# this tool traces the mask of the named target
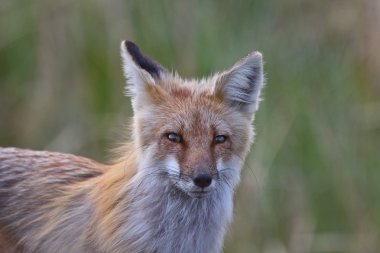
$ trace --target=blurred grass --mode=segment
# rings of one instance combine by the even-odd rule
[[[0,5],[0,145],[54,150],[79,154],[105,161],[110,144],[127,130],[122,126],[130,114],[129,98],[123,97],[123,79],[120,66],[119,44],[122,39],[134,40],[149,55],[186,77],[201,76],[229,67],[239,58],[253,50],[263,51],[268,82],[256,121],[257,139],[242,175],[242,184],[236,196],[235,220],[227,239],[225,252],[297,253],[302,252],[380,252],[380,88],[380,2],[375,0],[323,1],[298,0],[206,1],[91,1],[3,0]]]

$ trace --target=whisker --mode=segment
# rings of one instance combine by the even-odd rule
[[[237,157],[243,162],[242,169],[246,169],[250,172],[251,176],[253,176],[254,179],[258,186],[258,190],[260,193],[261,188],[261,184],[259,180],[254,171],[254,169],[247,164],[247,160],[244,159],[240,156],[236,154],[233,154]]]

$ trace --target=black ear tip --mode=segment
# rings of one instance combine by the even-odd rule
[[[140,50],[138,46],[133,42],[131,41],[126,40],[125,39],[124,44],[129,53],[133,55],[135,53],[141,52],[140,51]]]
[[[154,77],[160,77],[160,72],[162,72],[163,68],[157,63],[146,56],[142,53],[137,45],[131,41],[126,40],[122,42],[128,52],[132,58],[133,61],[141,68],[145,70],[149,73]]]

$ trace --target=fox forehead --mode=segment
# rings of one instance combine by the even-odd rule
[[[185,82],[185,84],[181,84],[176,87],[171,86],[170,90],[161,91],[157,91],[160,87],[150,90],[157,96],[161,96],[145,110],[150,115],[144,119],[149,122],[155,121],[156,123],[160,122],[160,129],[156,132],[169,131],[188,133],[195,135],[204,135],[205,133],[230,134],[231,130],[228,123],[228,117],[225,116],[228,114],[228,106],[225,104],[208,90],[190,89]]]

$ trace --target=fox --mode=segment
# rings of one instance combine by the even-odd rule
[[[87,158],[70,154],[14,148],[0,148],[0,252],[9,253],[210,253],[222,252],[225,235],[232,221],[234,192],[240,180],[240,173],[254,137],[253,121],[261,99],[260,95],[264,85],[263,58],[261,52],[253,51],[226,70],[201,79],[184,79],[144,54],[136,44],[130,41],[121,41],[121,55],[126,83],[126,94],[131,97],[132,113],[130,137],[118,148],[115,159],[103,164]]]

